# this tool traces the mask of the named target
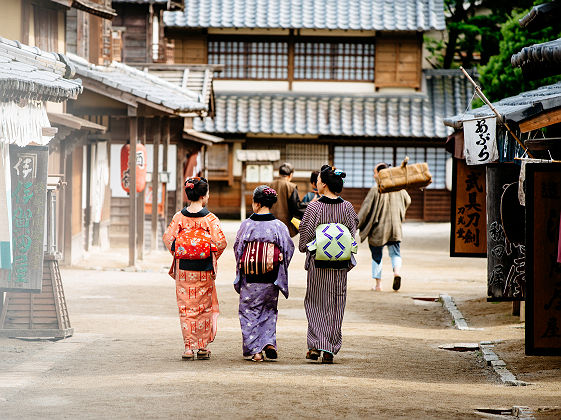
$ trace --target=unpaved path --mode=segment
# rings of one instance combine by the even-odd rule
[[[530,387],[508,387],[501,385],[474,352],[456,353],[437,349],[442,343],[505,339],[505,352],[515,359],[522,353],[523,333],[517,318],[508,315],[509,305],[485,306],[486,314],[465,314],[469,322],[484,326],[481,331],[459,331],[453,328],[449,317],[439,304],[414,301],[411,296],[435,296],[445,292],[455,297],[460,308],[477,308],[485,294],[485,259],[448,259],[447,224],[406,224],[405,229],[403,287],[399,294],[391,292],[391,268],[384,266],[383,293],[372,292],[368,248],[361,244],[358,267],[350,273],[348,298],[343,331],[343,347],[332,366],[306,362],[306,321],[303,306],[305,283],[302,254],[296,255],[291,266],[290,299],[280,300],[278,329],[279,361],[258,364],[245,361],[241,356],[241,336],[237,314],[237,297],[231,285],[234,263],[231,248],[221,258],[217,283],[221,311],[217,340],[212,344],[213,356],[211,361],[184,362],[180,358],[182,347],[173,280],[166,275],[169,255],[153,252],[140,266],[151,271],[135,272],[82,270],[63,270],[63,279],[75,336],[61,342],[27,342],[0,338],[0,418],[148,418],[360,418],[477,418],[473,408],[525,405],[535,408],[561,405],[560,358],[546,359],[552,367],[545,376],[533,371]],[[110,254],[90,256],[86,265],[122,266],[127,252],[117,249]],[[232,245],[236,223],[224,223]]]

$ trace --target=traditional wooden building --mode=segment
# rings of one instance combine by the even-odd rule
[[[291,161],[296,167],[295,178],[302,194],[308,190],[309,172],[328,162],[349,172],[344,196],[358,206],[373,183],[372,170],[376,162],[384,160],[396,166],[407,155],[414,161],[428,161],[435,180],[425,191],[412,191],[413,203],[407,217],[420,220],[449,220],[449,193],[445,188],[447,154],[443,143],[450,131],[441,125],[443,117],[451,112],[465,110],[473,90],[457,72],[423,69],[423,33],[445,30],[443,2],[401,0],[389,3],[377,0],[363,2],[337,1],[303,2],[299,3],[270,0],[255,3],[235,1],[185,1],[184,11],[164,12],[165,36],[174,46],[174,63],[222,64],[225,69],[215,77],[215,118],[195,121],[194,129],[222,136],[226,141],[210,149],[209,174],[214,192],[210,206],[222,215],[232,216],[238,213],[241,172],[241,163],[235,159],[236,149],[280,149],[281,161]]]

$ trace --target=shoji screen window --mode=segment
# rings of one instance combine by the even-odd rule
[[[292,163],[294,167],[295,171],[309,171],[320,170],[321,166],[329,163],[329,150],[328,145],[316,144],[287,144],[285,150],[285,161]]]
[[[275,80],[288,80],[288,41],[284,39],[260,37],[260,41],[253,41],[249,38],[221,38],[215,37],[208,40],[208,64],[224,64],[224,71],[216,75],[217,78],[230,79]]]

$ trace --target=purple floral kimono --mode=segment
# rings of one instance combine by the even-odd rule
[[[294,251],[294,245],[290,237],[289,231],[285,225],[271,214],[253,214],[242,223],[237,235],[234,247],[235,258],[237,262],[236,277],[234,284],[235,290],[240,294],[239,309],[239,317],[241,326],[243,342],[243,356],[250,356],[261,352],[268,345],[272,345],[276,348],[276,331],[278,294],[279,290],[288,298],[288,267]],[[283,258],[279,266],[278,274],[274,283],[268,282],[248,282],[246,276],[240,272],[240,262],[247,242],[253,241],[274,243],[281,251]]]

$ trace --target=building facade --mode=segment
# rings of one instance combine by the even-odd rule
[[[223,216],[238,214],[242,164],[235,157],[238,149],[278,149],[282,161],[290,161],[296,168],[295,179],[302,194],[307,191],[309,174],[327,162],[348,172],[344,194],[357,208],[373,183],[373,166],[381,160],[397,166],[407,154],[412,162],[427,161],[433,175],[433,182],[425,191],[412,191],[413,203],[407,217],[420,220],[448,220],[449,194],[445,187],[447,155],[443,146],[449,131],[442,124],[442,118],[452,110],[464,110],[471,96],[471,88],[456,71],[437,71],[423,68],[423,35],[428,32],[444,30],[444,9],[441,1],[353,2],[349,1],[285,2],[278,0],[259,2],[211,1],[186,1],[184,11],[164,12],[165,35],[174,48],[174,63],[223,65],[225,69],[214,78],[215,117],[196,121],[193,128],[225,138],[225,142],[210,149],[209,170],[213,191],[210,206]]]

